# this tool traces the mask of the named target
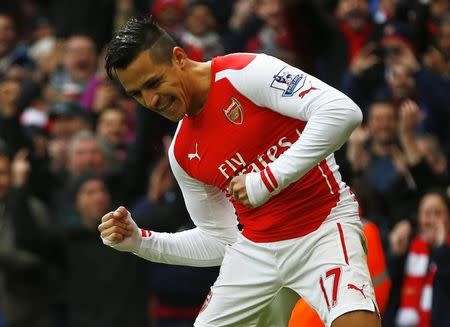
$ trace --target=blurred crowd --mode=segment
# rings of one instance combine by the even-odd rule
[[[125,95],[122,89],[107,78],[103,66],[105,46],[114,32],[131,17],[152,15],[176,40],[193,60],[206,60],[232,52],[263,52],[277,57],[321,79],[350,96],[363,110],[365,120],[336,155],[344,179],[358,197],[362,218],[373,234],[367,234],[369,256],[376,257],[371,273],[375,285],[388,285],[377,295],[384,326],[450,326],[450,88],[450,0],[76,0],[0,0],[0,327],[41,326],[64,327],[138,326],[190,327],[218,273],[218,268],[195,268],[153,264],[103,246],[96,229],[103,214],[125,204],[141,227],[158,231],[174,232],[192,227],[179,190],[170,171],[166,153],[176,126],[137,104]]]

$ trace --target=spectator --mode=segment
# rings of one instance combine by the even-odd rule
[[[255,11],[255,6],[256,0],[238,0],[233,3],[231,12],[226,29],[222,36],[222,42],[226,53],[229,53],[239,51],[243,51],[248,41],[256,36],[264,24],[264,22]]]
[[[375,100],[393,98],[394,103],[398,104],[404,97],[410,97],[415,96],[414,87],[409,87],[407,96],[401,97],[399,101],[394,93],[388,90],[385,76],[387,75],[388,83],[391,76],[391,71],[395,69],[394,66],[400,65],[404,66],[406,71],[411,72],[419,70],[419,65],[414,55],[411,33],[407,25],[396,23],[387,23],[373,36],[374,40],[363,47],[355,56],[351,62],[347,71],[343,76],[342,87],[344,91],[366,110],[368,105]],[[411,76],[411,80],[415,80],[412,75]]]
[[[204,0],[202,1],[195,1],[189,4],[187,8],[186,23],[186,30],[182,33],[180,41],[185,48],[190,58],[198,61],[211,59],[216,56],[223,54],[224,50],[217,32],[217,21],[214,15],[212,4],[209,2]]]
[[[450,133],[446,124],[449,118],[450,101],[446,95],[450,88],[447,82],[421,65],[415,56],[412,45],[408,40],[409,31],[401,24],[389,24],[384,27],[382,37],[380,41],[383,57],[377,57],[373,52],[373,48],[366,49],[358,56],[350,67],[350,74],[345,75],[343,88],[348,95],[353,98],[364,108],[371,102],[377,99],[390,99],[395,106],[399,106],[404,99],[410,98],[416,101],[425,118],[422,122],[420,127],[422,131],[435,134],[443,145],[447,156],[450,152]],[[377,70],[374,66],[382,59],[382,64]],[[373,72],[366,78],[362,78],[369,71]],[[381,72],[380,67],[385,67]]]
[[[430,192],[426,194],[420,201],[418,216],[418,233],[412,240],[407,255],[401,296],[400,307],[397,316],[397,326],[429,326],[431,322],[431,316],[433,316],[433,326],[445,326],[449,321],[450,316],[447,309],[443,310],[444,303],[449,303],[449,291],[445,287],[441,289],[433,287],[436,275],[442,265],[448,270],[450,238],[450,208],[444,194]],[[449,277],[441,275],[444,272],[439,272],[441,280],[448,283]],[[440,307],[439,315],[433,310],[434,306]],[[434,258],[438,252],[437,258],[437,262]],[[444,286],[445,284],[436,286]]]
[[[81,131],[87,131],[92,130],[92,123],[90,115],[77,104],[72,102],[56,102],[50,109],[50,115],[51,123],[50,129],[52,137],[56,139],[61,139],[68,141],[72,136]]]
[[[145,306],[147,293],[144,276],[144,265],[134,256],[121,256],[111,250],[105,251],[100,242],[96,230],[101,216],[110,209],[111,203],[110,195],[105,183],[101,178],[90,175],[81,175],[74,180],[72,186],[73,204],[81,222],[81,230],[79,235],[68,240],[66,246],[67,278],[66,292],[69,326],[86,326],[105,327],[130,325],[138,327],[147,327],[147,322]],[[124,301],[124,299],[131,295],[131,299]]]
[[[433,0],[431,1],[417,1],[413,12],[416,16],[413,22],[414,38],[420,54],[424,53],[432,43],[434,38],[437,36],[440,24],[450,13],[450,2],[447,0]]]
[[[97,55],[95,45],[93,41],[90,37],[81,35],[76,35],[71,37],[66,41],[65,50],[62,60],[62,67],[53,73],[50,77],[50,86],[47,92],[50,101],[78,101],[83,93],[88,82],[94,75],[96,69]]]
[[[22,91],[22,86],[19,80],[7,78],[0,81],[0,140],[5,141],[8,146],[9,151],[14,154],[21,148],[27,147],[27,141],[23,130],[21,129],[19,119],[21,113],[18,106],[19,97]]]
[[[398,119],[395,109],[392,104],[385,102],[374,103],[369,109],[368,130],[361,129],[352,135],[350,139],[347,154],[354,173],[361,176],[353,179],[353,186],[357,194],[368,205],[365,209],[368,217],[385,217],[377,222],[390,229],[398,221],[404,218],[412,216],[415,211],[418,198],[424,190],[433,185],[437,179],[417,148],[415,131],[420,121],[418,106],[413,101],[405,101],[400,108],[400,114]]]
[[[113,106],[118,106],[120,103],[121,96],[116,86],[110,81],[105,78],[105,76],[98,75],[91,79],[86,88],[80,100],[80,104],[87,110],[90,111],[96,115],[100,114],[103,109]]]
[[[32,38],[32,43],[29,50],[30,56],[40,65],[44,65],[43,60],[48,60],[50,55],[56,44],[55,32],[54,28],[47,17],[43,16],[35,17],[34,28]]]
[[[107,158],[107,165],[110,171],[122,173],[126,159],[127,160],[129,148],[126,140],[127,138],[128,129],[125,112],[119,108],[115,107],[110,107],[103,110],[100,114],[97,125],[97,134],[104,146]]]
[[[107,164],[105,151],[100,142],[92,133],[85,131],[81,131],[72,137],[68,146],[68,155],[67,170],[70,174],[75,176],[84,173],[91,173],[100,175],[106,173],[108,168]]]
[[[34,63],[29,57],[27,48],[20,44],[19,41],[17,30],[13,16],[6,13],[0,12],[0,78],[24,76],[28,71],[34,67]],[[12,72],[15,67],[15,73]]]
[[[356,58],[363,47],[369,43],[373,37],[376,30],[376,27],[371,18],[367,0],[339,0],[337,3],[335,16],[323,21],[327,29],[324,35],[326,40],[320,53],[319,62],[320,68],[319,68],[322,78],[335,86],[340,86],[344,72],[347,68]]]
[[[157,22],[176,40],[181,40],[182,35],[185,33],[184,21],[183,21],[185,13],[185,8],[184,4],[182,0],[154,0],[151,9],[151,13]]]
[[[0,149],[0,322],[2,315],[7,326],[28,326],[45,327],[50,325],[50,295],[47,287],[48,267],[43,258],[32,253],[33,243],[26,231],[28,226],[22,221],[29,220],[42,227],[46,226],[50,223],[48,211],[42,203],[27,193],[26,184],[31,167],[27,159],[27,152],[23,150],[19,151],[11,163],[3,145]]]
[[[52,180],[50,192],[50,198],[51,208],[58,224],[65,225],[80,225],[79,216],[72,209],[70,197],[70,185],[77,176],[87,173],[95,174],[101,176],[106,176],[108,171],[106,155],[101,143],[92,132],[86,131],[80,131],[71,138],[66,148],[61,151],[66,151],[67,161],[61,168],[61,170],[52,172]],[[120,189],[120,184],[115,186]]]
[[[140,327],[148,326],[145,307],[147,292],[144,276],[145,268],[136,256],[122,256],[110,249],[103,247],[96,232],[100,217],[111,208],[111,197],[104,180],[98,176],[87,174],[82,174],[73,179],[71,185],[71,205],[79,217],[81,223],[77,226],[53,228],[41,228],[28,219],[23,219],[21,223],[27,226],[27,236],[34,244],[32,251],[44,257],[49,261],[62,267],[61,273],[64,277],[64,289],[63,293],[66,305],[67,317],[67,326],[94,326],[98,327],[130,325]],[[124,296],[132,296],[131,300],[123,301]]]
[[[294,50],[292,42],[292,36],[289,31],[284,15],[284,5],[282,1],[278,0],[257,0],[255,6],[255,10],[264,23],[258,34],[247,42],[246,51],[253,52],[263,52],[269,55],[276,56],[288,62],[293,63],[295,60]]]
[[[49,171],[56,176],[64,176],[67,162],[67,148],[71,138],[80,131],[90,131],[92,128],[88,113],[86,112],[79,106],[74,103],[68,102],[58,102],[51,107],[50,112],[50,118],[49,129],[51,140],[50,138],[48,147],[49,159]]]
[[[450,73],[448,65],[450,53],[450,15],[444,19],[439,26],[438,32],[436,36],[436,44],[434,44],[428,48],[423,57],[423,62],[426,67],[440,76],[445,79],[448,78]]]
[[[99,57],[97,65],[97,70],[94,76],[88,82],[79,102],[86,110],[92,112],[95,117],[105,108],[113,106],[125,107],[121,103],[124,97],[120,92],[117,84],[112,83],[107,77],[104,68],[104,49]]]
[[[430,167],[432,168],[434,174],[439,177],[438,186],[444,187],[450,184],[449,179],[448,163],[446,158],[436,137],[430,134],[425,134],[417,136],[417,144],[418,150],[425,159]]]

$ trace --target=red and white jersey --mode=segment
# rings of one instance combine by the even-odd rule
[[[187,207],[195,224],[201,229],[220,231],[236,224],[236,214],[243,229],[243,235],[255,242],[273,242],[303,236],[315,230],[326,220],[343,219],[357,216],[358,208],[353,195],[342,180],[332,153],[341,146],[361,120],[361,111],[347,96],[310,75],[275,58],[261,54],[233,54],[213,59],[211,63],[211,85],[207,100],[201,112],[195,116],[182,118],[169,151],[171,166],[183,192]],[[245,207],[227,195],[227,187],[231,179],[238,174],[248,174],[246,180],[247,193],[254,208]]]

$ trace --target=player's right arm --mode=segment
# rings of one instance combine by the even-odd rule
[[[103,242],[117,250],[131,252],[143,258],[151,261],[171,264],[195,266],[216,266],[221,264],[225,251],[225,247],[235,242],[238,232],[235,211],[223,192],[217,188],[203,183],[189,176],[178,164],[173,154],[173,148],[170,148],[169,155],[172,169],[183,193],[187,209],[197,228],[175,233],[164,233],[142,230],[136,225],[128,211],[122,207],[105,215],[99,228]]]

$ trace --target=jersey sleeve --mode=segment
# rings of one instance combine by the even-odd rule
[[[169,156],[172,170],[180,186],[189,213],[196,227],[192,229],[175,233],[165,233],[151,232],[148,237],[143,237],[138,250],[134,253],[150,261],[172,264],[195,266],[216,266],[221,264],[225,251],[225,247],[235,242],[238,231],[235,210],[224,194],[217,188],[203,183],[189,176],[178,164],[174,155],[172,145],[169,151]]]
[[[226,69],[216,73],[216,80],[223,78],[228,78],[235,88],[242,94],[259,106],[268,108],[286,116],[308,122],[305,127],[299,139],[287,150],[273,162],[269,164],[263,173],[275,178],[277,187],[270,192],[261,179],[262,173],[249,173],[246,178],[246,187],[250,202],[254,206],[260,205],[267,201],[270,197],[300,178],[304,175],[315,165],[342,146],[346,142],[352,131],[362,122],[362,113],[358,106],[344,94],[316,78],[280,60],[270,56],[260,54],[244,68],[239,70]]]

